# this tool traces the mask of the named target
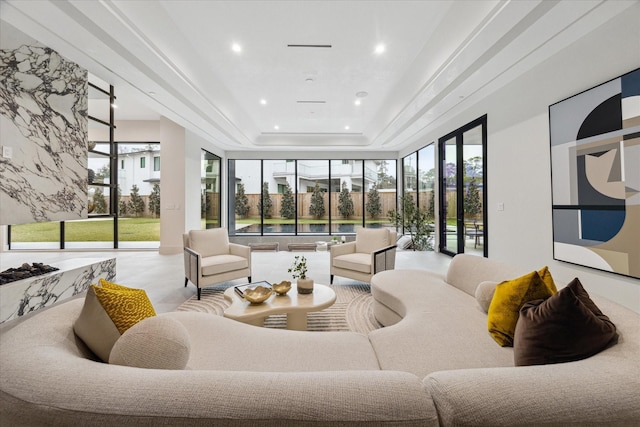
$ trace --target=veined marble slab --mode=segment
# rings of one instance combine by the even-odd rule
[[[28,313],[51,305],[80,293],[86,291],[91,284],[97,284],[99,277],[112,282],[116,277],[116,258],[77,258],[48,264],[60,270],[42,275],[8,283],[0,286],[0,323],[16,318]]]
[[[87,206],[88,74],[86,70],[61,56],[54,50],[42,45],[6,22],[0,24],[0,79],[3,89],[0,93],[0,143],[4,149],[13,151],[10,158],[0,156],[0,224],[14,224],[81,219],[87,218]]]

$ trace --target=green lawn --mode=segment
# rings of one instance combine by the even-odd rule
[[[92,242],[113,241],[113,219],[96,219],[95,220],[73,221],[65,221],[65,240],[71,242]],[[160,218],[120,218],[119,223],[119,241],[160,241]],[[11,242],[56,242],[60,240],[60,226],[58,222],[48,222],[46,223],[36,223],[11,226]]]

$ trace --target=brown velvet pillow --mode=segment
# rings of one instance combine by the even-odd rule
[[[616,327],[599,309],[582,286],[576,277],[569,285],[546,300],[541,299],[528,302],[521,309],[514,336],[514,361],[516,366],[536,365],[567,362],[587,358],[603,350],[617,338]]]

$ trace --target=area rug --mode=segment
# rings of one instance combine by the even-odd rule
[[[346,285],[333,285],[332,289],[336,292],[336,302],[330,307],[321,311],[308,313],[307,322],[309,331],[351,331],[365,334],[373,330],[381,327],[373,315],[373,301],[368,284],[348,284]],[[197,300],[196,296],[192,297],[177,308],[178,311],[193,311],[209,313],[222,316],[224,311],[230,304],[223,296],[224,291],[230,286],[235,285],[229,283],[202,289],[201,300]],[[272,328],[286,329],[286,315],[272,315],[266,318],[264,326]]]

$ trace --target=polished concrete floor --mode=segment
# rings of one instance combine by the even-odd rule
[[[76,258],[116,257],[116,281],[125,286],[145,289],[157,312],[173,311],[181,304],[196,293],[196,287],[191,284],[184,288],[184,271],[182,254],[170,255],[161,255],[156,251],[140,251],[119,250],[113,251],[14,251],[0,252],[0,271],[13,267],[17,267],[23,263],[41,262],[54,265],[57,260]],[[329,283],[329,252],[290,252],[286,251],[272,252],[254,251],[252,255],[252,266],[253,280],[266,280],[272,282],[292,279],[287,271],[296,255],[304,256],[308,259],[309,275],[318,283]],[[397,251],[396,269],[426,269],[444,273],[448,267],[451,257],[434,252]],[[353,283],[351,279],[335,276],[334,285]],[[244,280],[236,280],[238,284]]]

